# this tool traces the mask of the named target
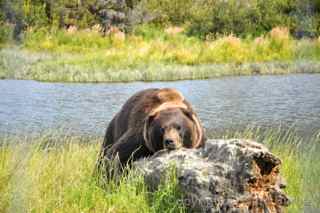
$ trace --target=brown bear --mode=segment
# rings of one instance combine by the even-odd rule
[[[97,165],[100,170],[102,165],[107,163],[117,157],[122,167],[130,160],[135,160],[140,158],[149,156],[160,150],[164,149],[173,150],[181,147],[190,148],[198,148],[204,145],[206,138],[204,134],[204,130],[199,119],[189,103],[184,98],[180,92],[174,89],[166,88],[162,89],[146,89],[135,94],[130,98],[127,101],[111,121],[106,131]]]

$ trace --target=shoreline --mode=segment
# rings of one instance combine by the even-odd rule
[[[12,48],[5,48],[0,50],[0,58],[3,58],[0,62],[0,79],[33,80],[44,82],[81,83],[107,83],[130,82],[136,82],[140,81],[144,82],[163,81],[196,80],[212,79],[216,78],[234,76],[269,75],[297,74],[302,73],[320,73],[320,62],[316,60],[298,59],[300,60],[265,62],[212,64],[189,65],[177,64],[142,64],[132,68],[121,68],[117,69],[113,68],[106,69],[101,66],[94,65],[90,68],[85,65],[72,65],[58,62],[60,58],[70,57],[70,54],[52,54],[41,52],[34,52],[14,47]]]

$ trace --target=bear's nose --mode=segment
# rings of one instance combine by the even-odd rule
[[[174,146],[174,141],[171,139],[165,139],[164,144],[165,142],[165,145],[169,147]]]

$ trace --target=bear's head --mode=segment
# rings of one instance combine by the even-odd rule
[[[162,109],[153,113],[148,116],[145,122],[144,131],[144,138],[147,146],[150,151],[155,152],[164,149],[172,150],[182,148],[180,147],[191,148],[197,148],[203,145],[204,138],[203,134],[203,130],[196,115],[192,111],[187,109],[187,107],[172,107]]]

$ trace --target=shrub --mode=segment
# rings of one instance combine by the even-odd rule
[[[256,36],[268,32],[273,28],[277,26],[287,26],[291,32],[295,32],[299,30],[299,26],[304,25],[301,20],[301,16],[308,19],[311,24],[306,29],[308,32],[319,35],[319,22],[315,21],[319,15],[320,8],[319,3],[309,0],[303,3],[295,0],[271,0],[267,1],[261,0],[230,0],[226,1],[220,0],[202,0],[196,1],[186,0],[188,1],[180,0],[171,1],[165,0],[150,0],[145,2],[149,12],[155,15],[154,23],[165,25],[172,24],[187,25],[189,34],[196,35],[204,38],[208,34],[218,35],[222,34],[227,35],[232,33],[238,36],[247,36],[248,34]],[[313,10],[307,11],[308,6]]]
[[[4,45],[6,43],[11,40],[12,30],[13,29],[11,25],[5,23],[0,21],[0,47]]]

